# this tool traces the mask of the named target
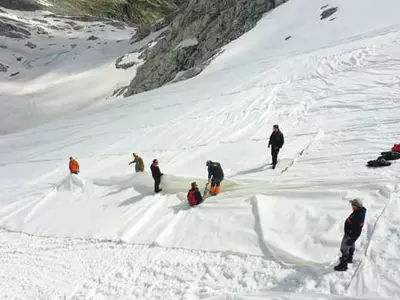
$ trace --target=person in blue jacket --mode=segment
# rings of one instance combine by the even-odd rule
[[[352,263],[355,249],[355,243],[361,234],[364,225],[366,213],[366,209],[360,199],[356,198],[349,201],[352,207],[353,211],[350,215],[346,220],[344,224],[344,235],[341,244],[340,250],[342,254],[339,265],[335,266],[333,270],[340,271],[346,271],[348,267],[348,263]]]

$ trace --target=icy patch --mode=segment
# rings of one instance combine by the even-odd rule
[[[175,48],[175,50],[177,50],[190,47],[197,46],[199,42],[198,42],[197,38],[190,38],[192,39],[187,39],[178,44]]]

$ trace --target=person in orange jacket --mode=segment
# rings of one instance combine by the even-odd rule
[[[80,171],[79,167],[79,163],[74,159],[71,156],[70,158],[69,165],[69,169],[71,174],[76,174],[77,176]]]

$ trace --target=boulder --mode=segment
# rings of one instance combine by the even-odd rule
[[[37,45],[31,42],[28,42],[24,45],[26,46],[32,49],[38,48],[37,47]]]
[[[0,64],[0,72],[7,72],[9,67],[1,63]]]
[[[97,40],[99,39],[99,37],[93,35],[91,36],[86,40],[92,41],[95,40]]]

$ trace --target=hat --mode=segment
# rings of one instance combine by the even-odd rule
[[[196,182],[192,182],[191,185],[192,189],[193,188],[198,185],[197,184]]]
[[[68,158],[71,160],[74,158],[72,157]]]
[[[273,125],[273,127],[279,129],[279,125],[275,125],[277,124]]]
[[[351,200],[348,202],[355,206],[360,207],[360,208],[364,206],[363,205],[362,200],[358,198],[355,198]]]

